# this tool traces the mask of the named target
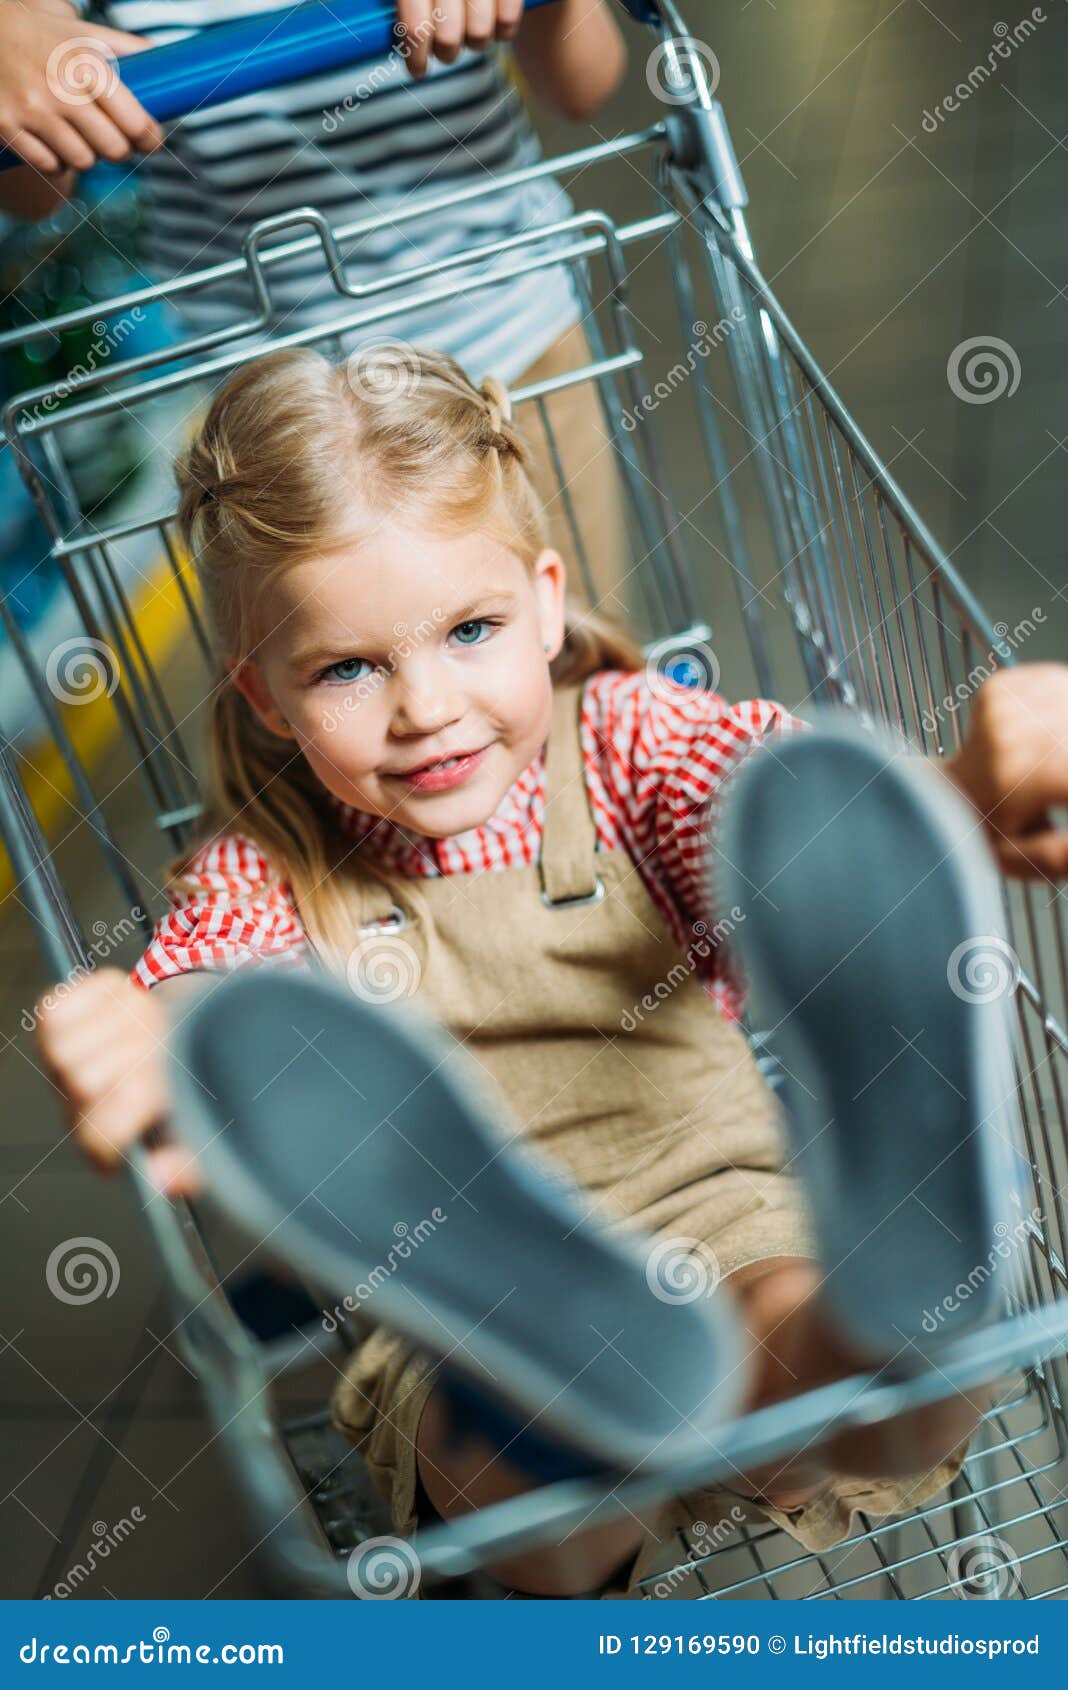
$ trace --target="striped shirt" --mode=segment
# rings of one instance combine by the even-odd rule
[[[743,755],[770,734],[803,725],[777,704],[759,698],[731,705],[714,693],[683,688],[658,680],[654,690],[643,675],[604,670],[585,683],[580,736],[598,851],[626,851],[682,952],[690,952],[708,993],[732,1021],[740,1017],[744,997],[713,940],[695,946],[695,939],[712,933],[717,919],[706,866],[715,797]],[[289,888],[269,866],[251,838],[235,833],[219,836],[204,846],[169,890],[173,908],[160,922],[132,977],[145,988],[191,969],[227,970],[262,961],[307,962],[308,946]],[[468,833],[438,839],[417,835],[388,821],[338,804],[323,793],[346,832],[385,869],[409,879],[504,870],[538,861],[545,805],[545,760],[543,751],[514,783],[491,818]]]
[[[425,78],[415,82],[398,54],[228,101],[165,126],[166,145],[139,163],[148,271],[160,281],[242,256],[242,240],[257,219],[311,205],[334,226],[378,215],[388,222],[342,251],[347,282],[361,285],[568,217],[572,204],[559,184],[548,177],[401,224],[388,221],[398,210],[539,161],[541,150],[501,47],[479,54],[465,49],[449,67],[432,58]],[[343,338],[342,353],[390,337],[453,354],[477,383],[492,372],[509,385],[582,316],[566,267],[559,265],[481,290],[464,286],[475,272],[455,269],[419,285],[448,287],[443,302],[399,313]],[[279,9],[292,0],[100,0],[106,23],[164,44],[249,13]],[[361,307],[335,290],[320,247],[266,271],[277,334],[324,324]],[[194,333],[231,325],[254,312],[253,295],[243,275],[177,296],[176,305]],[[263,249],[308,235],[306,224],[273,236]],[[517,262],[514,252],[482,265],[483,273]],[[394,297],[387,292],[368,303],[385,306]],[[549,249],[543,241],[528,249],[535,257]],[[262,333],[242,347],[266,341]]]

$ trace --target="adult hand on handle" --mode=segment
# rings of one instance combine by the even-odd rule
[[[1054,807],[1068,805],[1068,664],[1032,663],[1001,669],[983,683],[974,701],[964,742],[958,754],[943,767],[983,816],[1002,872],[1016,877],[1068,877],[1068,829],[1055,827],[1049,812]]]
[[[513,41],[522,18],[524,0],[398,0],[398,48],[414,78],[425,76],[431,54],[446,64],[452,63],[465,46],[484,51],[493,41]]]
[[[143,154],[155,150],[163,140],[162,130],[120,80],[113,59],[150,48],[151,42],[119,30],[84,23],[64,0],[0,0],[0,144],[9,148],[34,169],[52,177],[70,169],[87,171],[99,158],[121,163],[135,150]]]
[[[465,46],[480,52],[495,42],[514,43],[516,59],[528,92],[551,112],[575,122],[587,122],[617,89],[625,72],[626,50],[614,0],[556,0],[552,5],[533,0],[397,0],[398,26],[397,49],[415,79],[425,75],[431,54],[445,64],[451,64]]]

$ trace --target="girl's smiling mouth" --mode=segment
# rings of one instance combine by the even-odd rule
[[[385,778],[399,781],[420,792],[438,792],[450,790],[469,778],[481,764],[490,748],[485,746],[478,750],[456,754],[424,764],[411,770],[388,772]]]

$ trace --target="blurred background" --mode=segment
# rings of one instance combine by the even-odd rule
[[[1017,655],[1025,660],[1062,657],[1067,627],[1063,492],[1068,444],[1068,264],[1063,225],[1068,176],[1063,94],[1068,18],[1060,7],[1021,12],[952,0],[689,0],[685,22],[719,59],[720,91],[750,197],[749,224],[761,268],[842,396],[994,620],[1023,630]],[[0,1200],[3,1210],[0,1292],[0,1502],[0,1587],[8,1597],[53,1593],[94,1542],[109,1546],[72,1593],[92,1597],[254,1595],[249,1534],[233,1508],[218,1444],[205,1423],[194,1379],[173,1346],[170,1316],[129,1187],[93,1177],[64,1142],[53,1092],[37,1064],[30,1011],[47,980],[15,878],[3,862],[0,910]],[[126,290],[139,280],[137,173],[99,169],[83,180],[78,202],[39,227],[0,227],[0,328],[9,329]],[[111,962],[133,961],[138,945],[128,914],[79,831],[59,774],[51,766],[10,641],[0,648],[0,721],[26,773],[60,868]],[[725,694],[744,697],[754,686],[687,394],[675,391],[657,411],[677,508]],[[192,401],[187,390],[147,425],[125,411],[83,424],[67,449],[81,509],[98,525],[166,505],[169,456]],[[0,583],[19,630],[43,658],[78,627],[36,514],[7,451],[0,458]],[[168,849],[133,782],[110,721],[80,728],[82,753],[117,809],[131,856],[156,880]],[[590,129],[534,118],[551,155],[642,127],[664,116],[646,76],[647,41],[631,27],[627,84]],[[51,1294],[45,1270],[56,1242],[84,1235],[105,1240],[121,1267],[110,1295],[78,1307]],[[631,302],[651,377],[670,368],[682,350],[661,259],[634,268]],[[146,626],[167,680],[195,763],[197,690],[171,596],[157,586]],[[95,335],[86,326],[6,352],[0,370],[5,398],[85,364]],[[600,206],[624,222],[648,196],[647,179],[624,159],[568,182],[577,206]],[[183,329],[168,307],[144,311],[116,357],[179,341]],[[334,1376],[330,1359],[280,1387],[292,1413],[318,1411]],[[996,342],[993,386],[961,384],[965,342]],[[1025,17],[1035,24],[962,99],[952,92]],[[787,663],[785,704],[803,708],[805,687]]]

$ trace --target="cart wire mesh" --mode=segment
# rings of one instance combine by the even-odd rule
[[[259,222],[239,259],[54,318],[54,331],[91,318],[115,327],[146,306],[245,279],[248,315],[170,348],[120,360],[13,397],[4,408],[4,434],[43,522],[79,627],[78,649],[117,728],[114,751],[92,772],[73,736],[63,690],[21,629],[9,591],[0,614],[47,736],[31,746],[0,734],[0,827],[51,978],[63,980],[95,966],[91,937],[110,911],[80,909],[88,853],[102,861],[117,910],[131,912],[142,935],[151,929],[160,856],[188,842],[200,811],[197,746],[214,679],[211,644],[171,506],[131,505],[104,527],[79,506],[65,444],[76,425],[133,416],[166,462],[225,376],[269,347],[317,345],[338,358],[393,333],[462,287],[477,312],[480,292],[534,271],[566,266],[582,311],[590,361],[512,394],[517,422],[536,412],[546,432],[587,598],[597,594],[580,511],[570,495],[552,422],[552,394],[586,383],[595,388],[630,513],[632,617],[661,664],[715,686],[725,652],[728,691],[755,682],[762,696],[841,705],[899,730],[920,754],[938,758],[959,746],[978,681],[1014,657],[1012,632],[989,621],[817,364],[756,266],[744,216],[744,194],[720,108],[670,6],[660,27],[676,90],[669,118],[646,129],[414,204],[388,221],[435,219],[462,204],[553,174],[594,205],[606,169],[626,172],[628,217],[596,209],[359,287],[346,280],[346,256],[383,224],[373,216],[337,228],[310,206]],[[1019,1032],[1016,1081],[1035,1190],[1023,1241],[1027,1286],[1010,1320],[950,1355],[940,1377],[881,1386],[889,1409],[998,1376],[1003,1382],[950,1496],[900,1521],[871,1522],[834,1550],[810,1554],[766,1523],[680,1534],[640,1594],[654,1598],[1051,1597],[1068,1590],[1066,1499],[1065,1061],[1068,987],[1061,908],[1054,891],[1005,886]],[[269,1410],[272,1363],[231,1310],[200,1223],[189,1204],[154,1202],[137,1153],[130,1164],[176,1313],[173,1337],[198,1376],[251,1523],[266,1587],[290,1594],[350,1596],[343,1565],[374,1507],[337,1518],[337,1496],[367,1496],[353,1452],[301,1457],[309,1427],[285,1428]],[[505,1544],[545,1541],[592,1510],[590,1491],[559,1485],[421,1535],[418,1546],[427,1577],[469,1575]],[[846,1388],[790,1404],[790,1421],[751,1415],[706,1472],[627,1479],[592,1503],[604,1518],[698,1476],[711,1482],[749,1451],[786,1450],[797,1427],[849,1423],[874,1400]],[[317,252],[338,293],[337,317],[324,327],[287,332],[272,304],[272,281]],[[643,324],[642,303],[656,289],[673,300],[678,340],[669,350]],[[59,808],[51,840],[28,794],[43,772]],[[155,655],[149,626],[163,613],[177,638],[168,658]],[[702,488],[697,503],[680,501],[673,483],[681,472]],[[669,396],[674,410],[670,447],[657,414]],[[0,336],[5,349],[42,331],[34,327]]]

